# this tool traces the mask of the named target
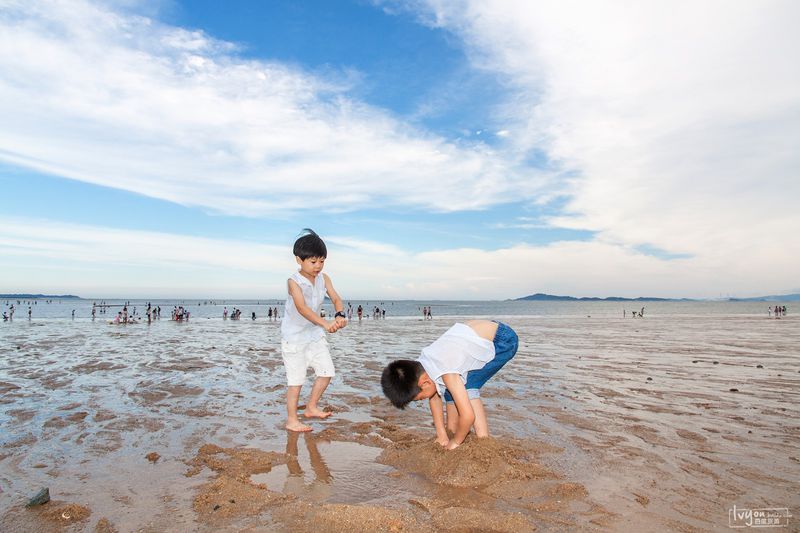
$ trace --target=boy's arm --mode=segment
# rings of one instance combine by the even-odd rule
[[[443,409],[443,402],[441,396],[437,393],[429,398],[429,404],[436,432],[436,442],[443,446],[447,446],[449,443],[449,438],[445,428],[445,425]]]
[[[470,401],[464,384],[461,379],[460,375],[456,373],[449,373],[442,376],[445,385],[452,396],[459,415],[457,428],[452,439],[449,442],[448,449],[453,449],[461,444],[469,433],[475,419],[475,414]]]
[[[330,331],[333,324],[325,320],[314,312],[313,310],[306,305],[300,286],[299,286],[294,280],[288,279],[288,291],[293,300],[295,306],[299,313],[305,318],[316,325],[323,327],[326,331]]]
[[[343,312],[343,303],[340,297],[334,288],[331,279],[327,274],[323,273],[327,293],[333,304],[336,312]],[[346,326],[347,322],[346,318],[340,317],[335,317],[334,320],[337,325],[341,328]]]

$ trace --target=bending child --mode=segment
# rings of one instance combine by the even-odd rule
[[[305,418],[327,418],[331,414],[321,410],[317,404],[335,373],[325,333],[332,333],[346,326],[347,322],[343,310],[343,304],[329,277],[322,272],[327,255],[327,248],[322,239],[310,229],[306,229],[301,237],[296,240],[293,250],[299,269],[288,281],[288,294],[281,329],[281,347],[287,382],[287,418],[286,429],[293,431],[311,431],[312,427],[301,423],[297,415],[299,395],[305,380],[308,367],[313,367],[316,376],[304,414]],[[333,322],[320,318],[320,310],[326,294],[330,297],[336,311]]]
[[[518,335],[508,326],[499,322],[484,320],[471,320],[464,323],[456,323],[432,344],[423,349],[419,360],[397,360],[387,365],[382,374],[381,383],[384,394],[396,407],[403,409],[410,401],[428,399],[437,437],[435,441],[451,450],[461,445],[473,426],[477,437],[489,436],[487,419],[480,395],[480,388],[517,353],[518,345]],[[442,397],[446,403],[446,426]],[[448,430],[453,434],[451,439],[448,434]]]

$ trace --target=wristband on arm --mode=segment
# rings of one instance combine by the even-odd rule
[[[336,318],[341,317],[346,319],[346,315],[341,311],[337,311],[334,316],[334,318]]]

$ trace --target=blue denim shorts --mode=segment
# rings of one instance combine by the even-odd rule
[[[494,339],[495,357],[483,367],[468,372],[465,386],[470,399],[480,398],[480,388],[510,360],[514,357],[518,349],[518,337],[514,330],[505,324],[498,322],[498,327]],[[446,402],[453,402],[450,392],[446,390],[444,396]]]

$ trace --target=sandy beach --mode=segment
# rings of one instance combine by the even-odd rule
[[[300,435],[284,431],[284,391],[277,322],[208,320],[113,326],[101,321],[16,321],[0,329],[0,530],[5,531],[480,531],[729,531],[729,508],[787,508],[796,517],[800,510],[800,317],[688,316],[629,318],[504,317],[519,334],[520,352],[483,390],[492,438],[469,441],[450,453],[436,446],[427,403],[396,411],[380,394],[379,371],[391,358],[417,358],[419,349],[442,333],[456,319],[363,321],[329,337],[337,373],[322,402],[334,413],[328,420],[312,422],[314,432]],[[53,500],[36,508],[25,508],[27,499],[46,486]],[[800,531],[800,516],[780,531]]]

